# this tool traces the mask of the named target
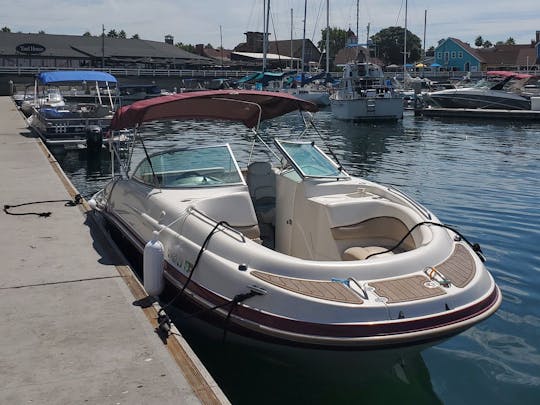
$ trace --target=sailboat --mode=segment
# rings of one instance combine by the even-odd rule
[[[352,121],[377,120],[400,120],[403,116],[403,99],[385,79],[382,68],[376,64],[368,61],[369,55],[365,55],[365,60],[359,60],[362,54],[356,51],[356,59],[345,64],[340,86],[330,95],[330,103],[333,115],[338,119]],[[358,40],[352,45],[358,47]],[[357,1],[357,20],[359,5]]]
[[[329,94],[329,89],[324,85],[318,83],[318,78],[327,77],[329,70],[329,55],[328,51],[329,39],[329,0],[327,0],[327,28],[326,41],[327,45],[326,58],[326,72],[308,79],[306,79],[304,67],[305,65],[305,34],[306,26],[307,0],[304,1],[304,23],[302,49],[302,59],[301,63],[302,69],[300,81],[300,86],[296,85],[297,81],[293,81],[295,87],[287,86],[289,87],[282,86],[281,90],[303,100],[312,102],[320,106],[326,106],[330,105]],[[291,41],[292,39],[292,29],[291,31]]]

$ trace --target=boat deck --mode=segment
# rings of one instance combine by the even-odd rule
[[[259,271],[252,271],[252,275],[259,279],[292,292],[316,298],[339,302],[359,305],[364,302],[361,297],[350,288],[339,282],[302,279],[275,275]],[[432,279],[426,275],[417,274],[408,276],[391,279],[369,282],[369,286],[373,287],[377,295],[386,299],[388,303],[402,303],[430,298],[446,294],[445,290],[440,286],[438,282],[432,283]],[[463,245],[457,243],[454,251],[446,260],[434,268],[442,278],[458,288],[462,288],[471,282],[475,274],[475,265],[473,257]]]

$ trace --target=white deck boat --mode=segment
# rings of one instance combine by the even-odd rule
[[[334,90],[330,96],[330,104],[333,115],[338,119],[351,121],[394,120],[398,120],[402,118],[404,109],[402,96],[395,92],[393,88],[386,86],[382,69],[377,65],[369,62],[359,63],[354,62],[345,65],[340,86]]]
[[[90,204],[144,256],[144,283],[150,295],[160,294],[163,276],[189,301],[214,313],[216,322],[233,331],[265,341],[327,349],[373,349],[429,345],[461,332],[493,314],[501,303],[501,292],[484,266],[481,252],[456,231],[444,225],[428,210],[397,190],[352,176],[311,141],[291,140],[289,133],[286,139],[275,139],[275,156],[282,155],[275,167],[266,161],[251,162],[242,171],[229,144],[171,149],[148,155],[130,172],[125,164],[121,173],[91,200]],[[138,102],[118,110],[111,124],[112,129],[135,128],[139,136],[146,122],[161,120],[207,119],[240,122],[252,130],[253,139],[263,141],[258,132],[260,122],[297,110],[314,112],[317,106],[282,93],[251,91],[205,91],[167,96]],[[306,127],[301,135],[317,129],[301,112]]]
[[[448,89],[427,93],[422,97],[428,106],[442,108],[492,109],[513,110],[531,110],[531,104],[530,98],[516,92],[504,90],[505,85],[514,79],[528,79],[532,75],[527,75],[508,72],[496,72],[505,79],[494,84],[485,81],[481,81],[470,87],[463,87],[452,89]]]

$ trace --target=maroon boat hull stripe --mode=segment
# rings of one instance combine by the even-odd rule
[[[352,338],[397,335],[424,331],[451,325],[476,317],[488,310],[498,301],[499,291],[495,287],[491,294],[483,300],[459,311],[455,311],[423,319],[410,320],[404,319],[399,322],[376,324],[323,324],[291,319],[258,311],[243,305],[239,305],[234,309],[234,314],[251,322],[271,328],[293,333],[313,335],[322,337],[345,338]],[[212,306],[224,304],[226,300],[191,280],[187,288],[191,293],[209,302]],[[187,277],[177,271],[173,266],[166,262],[165,269],[169,277],[183,284],[187,281]],[[242,293],[246,291],[238,291]]]
[[[492,292],[480,302],[457,311],[452,311],[427,318],[419,319],[403,319],[398,322],[371,324],[367,323],[359,324],[323,324],[291,319],[255,310],[240,304],[233,311],[234,315],[253,323],[287,333],[292,333],[317,337],[341,339],[354,338],[364,338],[405,335],[455,325],[453,329],[443,334],[451,335],[459,333],[459,323],[477,317],[491,309],[500,299],[500,290],[495,286]],[[209,307],[224,304],[229,301],[191,280],[186,290],[210,303]],[[142,253],[145,242],[138,237],[124,221],[109,211],[107,216],[112,217],[113,222],[121,224],[124,229],[129,232],[133,240],[138,240],[137,249]],[[187,281],[187,277],[181,273],[173,266],[165,260],[165,273],[171,278],[183,285]],[[230,321],[235,323],[238,328],[253,331],[235,322],[233,317]],[[202,307],[201,303],[186,295],[186,298],[193,300],[198,305]],[[420,340],[428,338],[424,336],[417,339]],[[248,291],[237,291],[242,294]]]

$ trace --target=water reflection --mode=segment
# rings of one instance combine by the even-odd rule
[[[185,314],[176,308],[172,314],[173,321],[180,326],[182,332],[230,400],[235,404],[296,404],[300,403],[321,404],[356,404],[361,403],[382,404],[395,403],[438,404],[442,402],[433,390],[428,369],[418,352],[405,353],[390,351],[367,352],[323,351],[287,347],[274,344],[263,344],[229,333],[223,342],[223,331],[200,320],[183,320]]]

